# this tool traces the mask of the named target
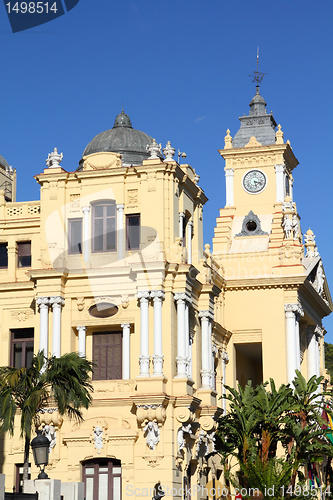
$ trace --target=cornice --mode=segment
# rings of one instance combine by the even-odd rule
[[[289,289],[293,289],[297,290],[304,282],[306,278],[303,274],[302,276],[280,277],[275,277],[252,279],[244,279],[226,280],[226,284],[225,291],[240,290],[248,290],[262,288],[274,288]]]
[[[239,157],[246,157],[255,154],[255,155],[272,153],[275,154],[283,154],[288,162],[292,165],[292,169],[296,167],[299,163],[292,150],[292,149],[288,143],[278,144],[262,146],[248,147],[238,148],[224,149],[218,150],[221,155],[224,159],[227,159]]]
[[[0,283],[0,291],[15,290],[15,291],[20,290],[33,290],[34,288],[34,284],[31,280],[26,282],[14,282],[4,283]]]
[[[323,299],[317,292],[311,283],[307,279],[306,278],[300,291],[301,296],[303,296],[312,307],[317,310],[321,317],[329,315],[332,311],[332,308]]]

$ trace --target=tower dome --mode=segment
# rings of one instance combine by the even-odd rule
[[[111,152],[120,153],[122,156],[122,162],[124,166],[133,165],[140,165],[144,159],[148,159],[149,155],[146,149],[148,145],[152,144],[153,140],[149,135],[133,128],[131,121],[128,115],[123,110],[116,117],[113,128],[105,131],[99,134],[92,139],[86,147],[83,153],[84,156],[100,152]]]
[[[242,148],[249,143],[251,137],[254,136],[258,142],[264,145],[271,145],[275,144],[275,133],[276,123],[272,114],[268,114],[266,110],[266,103],[264,98],[260,94],[258,85],[256,88],[256,92],[249,105],[250,106],[249,115],[245,116],[239,118],[241,125],[233,140],[233,148]]]

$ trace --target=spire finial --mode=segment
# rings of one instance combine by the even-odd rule
[[[257,94],[260,85],[266,73],[259,72],[259,47],[257,47],[257,52],[256,67],[256,71],[255,71],[250,75],[249,75],[252,79],[253,82],[256,83],[257,90]]]

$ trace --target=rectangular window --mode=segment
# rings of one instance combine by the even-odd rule
[[[95,460],[90,460],[83,464],[83,481],[85,485],[85,500],[121,500],[121,466],[120,461],[104,459],[97,459]]]
[[[135,214],[131,215],[126,215],[126,250],[136,250],[140,249],[141,236],[140,223],[140,214]]]
[[[122,332],[98,332],[93,334],[93,360],[96,365],[93,377],[94,380],[101,380],[122,379]]]
[[[18,369],[24,367],[29,368],[31,365],[34,349],[34,328],[26,328],[22,329],[11,329],[11,356],[10,365]]]
[[[6,243],[0,243],[0,268],[8,268],[8,244]]]
[[[92,252],[101,252],[116,251],[116,208],[114,200],[109,202],[103,202],[93,205],[92,216],[92,233],[93,237],[92,248]]]
[[[23,493],[23,464],[15,464],[16,469],[15,488],[15,492],[18,493]],[[29,462],[28,467],[28,479],[31,479],[31,465]]]
[[[24,267],[31,267],[31,241],[28,241],[24,242],[19,242],[17,243],[18,255],[18,261],[17,265],[19,268]]]
[[[82,254],[82,218],[78,219],[68,219],[68,254]]]

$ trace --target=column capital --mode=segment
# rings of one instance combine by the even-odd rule
[[[316,325],[314,329],[314,332],[317,338],[318,339],[324,336],[325,332],[325,329],[318,325]]]
[[[83,209],[82,210],[83,214],[89,213],[91,208],[90,206],[85,206],[81,208]]]
[[[150,291],[138,291],[137,293],[137,297],[140,301],[144,300],[148,300],[150,296]]]
[[[304,316],[304,311],[300,303],[291,303],[289,304],[285,304],[284,307],[285,313],[295,313],[301,316]]]
[[[129,323],[122,323],[121,326],[121,328],[125,329],[126,328],[130,328],[131,326],[131,324]]]
[[[185,213],[184,212],[180,212],[179,215],[179,220],[181,220],[185,218]]]
[[[36,301],[37,305],[41,308],[48,308],[50,303],[49,298],[50,297],[37,297]]]
[[[125,206],[124,204],[117,204],[116,207],[117,211],[123,211]]]
[[[165,296],[165,294],[163,290],[155,290],[151,291],[150,295],[154,302],[156,301],[160,301],[164,300]]]
[[[192,300],[190,296],[187,292],[177,292],[175,293],[174,294],[174,299],[177,303],[180,302],[186,302],[190,304],[192,303]]]
[[[85,332],[87,331],[87,327],[85,326],[77,326],[76,328],[78,332]]]
[[[228,177],[228,176],[233,177],[234,175],[234,168],[229,168],[225,169],[225,176]]]
[[[51,307],[57,306],[61,307],[62,306],[65,304],[65,301],[63,297],[59,296],[51,296],[49,299],[49,304],[53,306]]]
[[[274,164],[275,172],[278,173],[278,172],[281,173],[281,172],[284,173],[285,169],[286,168],[284,164],[276,164],[275,166]]]
[[[199,311],[199,318],[205,318],[211,320],[213,320],[213,316],[212,313],[208,310],[201,310],[203,311]]]
[[[222,361],[226,364],[229,362],[229,357],[226,351],[222,351],[221,356]]]

